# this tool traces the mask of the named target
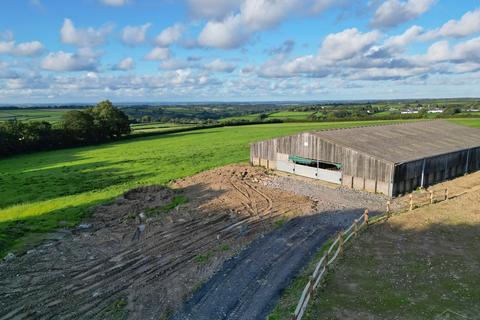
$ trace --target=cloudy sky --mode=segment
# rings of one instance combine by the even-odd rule
[[[155,101],[335,100],[364,99],[480,96],[480,1],[473,0],[190,0],[3,0],[0,5],[0,103],[21,102],[90,102],[108,98],[116,102]]]

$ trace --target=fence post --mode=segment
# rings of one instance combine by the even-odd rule
[[[448,200],[448,188],[445,188],[444,196],[444,200]]]
[[[339,238],[339,253],[342,254],[343,254],[344,239],[343,238],[343,231],[340,231]]]
[[[391,206],[390,208],[391,204],[390,200],[388,200],[387,203],[387,216],[390,216]]]
[[[369,210],[367,209],[365,209],[364,216],[364,220],[367,226],[369,225]]]
[[[430,190],[430,204],[433,204],[434,202],[434,191],[432,190]]]
[[[310,284],[309,291],[312,296],[313,296],[314,290],[314,286],[315,280],[311,274],[310,278],[309,283]]]
[[[358,219],[355,219],[354,222],[354,235],[356,238],[358,231]]]
[[[413,209],[413,196],[411,193],[409,197],[410,199],[409,205],[409,210],[412,211]]]

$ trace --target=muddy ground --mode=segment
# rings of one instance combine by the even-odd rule
[[[156,319],[170,317],[193,292],[197,292],[177,316],[187,318],[199,294],[211,294],[214,287],[222,286],[222,275],[227,275],[232,284],[242,284],[247,289],[225,301],[212,300],[237,315],[246,308],[263,315],[282,289],[310,256],[332,232],[361,214],[365,207],[372,211],[383,210],[386,199],[377,195],[340,189],[332,189],[316,182],[310,182],[295,178],[268,174],[264,169],[238,165],[232,165],[206,172],[174,182],[170,188],[159,186],[146,187],[130,191],[111,204],[95,208],[93,217],[74,230],[59,230],[46,242],[23,255],[0,264],[0,319]],[[247,297],[260,294],[266,297],[252,306]],[[213,305],[205,305],[197,312],[212,312]],[[217,272],[212,282],[202,285]],[[232,306],[232,301],[237,298],[242,299]]]

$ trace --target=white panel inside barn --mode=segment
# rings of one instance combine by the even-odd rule
[[[443,120],[406,122],[397,124],[370,126],[309,132],[257,142],[250,145],[250,160],[252,164],[338,184],[355,189],[381,193],[391,196],[395,196],[409,192],[420,187],[424,187],[480,169],[480,129],[465,127]]]

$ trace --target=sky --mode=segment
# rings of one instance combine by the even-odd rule
[[[480,1],[475,0],[154,0],[1,0],[0,5],[0,103],[68,103],[93,102],[106,99],[118,102],[235,101],[343,100],[473,97],[480,97]]]

